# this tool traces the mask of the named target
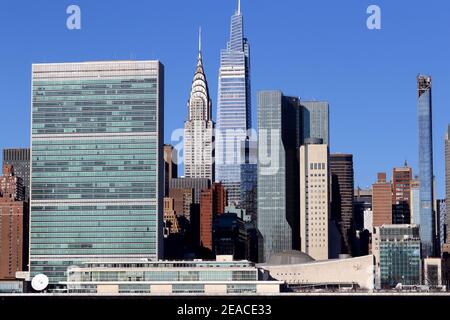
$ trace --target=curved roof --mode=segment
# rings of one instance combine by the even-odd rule
[[[290,251],[286,251],[272,255],[266,264],[269,265],[282,265],[299,264],[303,264],[313,262],[315,261],[312,257],[305,253],[299,251],[291,250]]]

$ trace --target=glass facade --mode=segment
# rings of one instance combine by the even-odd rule
[[[422,242],[422,252],[424,258],[434,256],[435,234],[435,225],[433,222],[433,149],[432,126],[432,100],[431,77],[427,76],[418,76],[418,91],[419,95],[418,104],[419,134],[419,157],[420,201],[420,234]]]
[[[231,20],[231,28],[230,39],[227,45],[227,49],[221,51],[218,91],[217,128],[216,135],[216,181],[221,182],[227,190],[228,203],[236,205],[240,204],[240,189],[241,165],[243,162],[241,158],[241,150],[242,142],[246,140],[247,136],[247,132],[251,126],[251,103],[250,80],[250,50],[248,41],[243,37],[244,33],[243,26],[243,17],[239,10],[233,16]]]
[[[301,104],[302,104],[303,122],[303,139],[314,138],[318,138],[323,140],[323,143],[329,145],[329,106],[328,102],[310,101],[302,101]]]
[[[300,238],[299,197],[300,193],[299,186],[299,171],[298,150],[300,146],[301,132],[301,110],[298,98],[284,97],[281,91],[265,91],[258,93],[258,163],[257,186],[258,227],[263,239],[263,262],[268,260],[272,254],[294,249],[301,249],[299,244]]]
[[[120,61],[116,62],[99,62],[33,65],[32,106],[31,233],[30,253],[31,277],[41,272],[48,276],[52,285],[66,279],[65,272],[68,266],[93,258],[107,257],[120,259],[139,258],[157,259],[161,254],[162,244],[161,240],[163,176],[162,150],[163,114],[163,66],[157,61]]]
[[[100,286],[105,285],[118,285],[118,293],[152,293],[152,285],[163,285],[170,286],[170,293],[176,293],[180,294],[193,293],[201,294],[205,292],[205,286],[218,284],[227,286],[225,293],[256,293],[258,278],[258,268],[246,261],[217,262],[209,261],[193,261],[185,262],[181,261],[173,262],[160,261],[158,262],[136,262],[126,263],[106,262],[86,263],[78,267],[72,267],[68,269],[67,282],[63,281],[70,293],[97,293]]]
[[[391,288],[400,283],[403,285],[421,285],[421,244],[419,234],[419,229],[417,226],[405,225],[399,225],[397,226],[385,226],[380,228],[380,275],[382,288]]]

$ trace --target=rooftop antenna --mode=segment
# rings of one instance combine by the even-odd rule
[[[202,29],[200,25],[199,30],[199,52],[203,51],[202,50]]]
[[[240,15],[241,13],[241,0],[238,0],[238,7],[237,14]]]

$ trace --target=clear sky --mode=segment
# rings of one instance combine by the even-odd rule
[[[251,68],[254,123],[256,119],[256,91],[267,89],[280,89],[287,95],[299,96],[304,99],[329,100],[331,108],[331,147],[333,152],[353,153],[355,164],[355,185],[366,187],[373,183],[378,171],[387,171],[391,177],[393,166],[402,166],[405,160],[417,171],[417,108],[416,77],[418,73],[432,74],[433,78],[434,128],[434,157],[438,196],[444,197],[444,134],[450,119],[450,2],[446,0],[410,0],[406,1],[378,0],[317,0],[313,1],[287,0],[242,0],[242,10],[245,20],[245,32],[251,44]],[[166,68],[165,141],[170,142],[171,131],[183,127],[187,112],[187,102],[197,57],[197,31],[200,25],[203,29],[203,56],[215,113],[217,97],[217,82],[220,50],[225,47],[229,33],[230,18],[237,6],[237,0],[70,0],[46,0],[32,1],[2,1],[0,8],[0,104],[2,115],[0,130],[0,148],[29,146],[30,100],[30,76],[32,62],[59,62],[125,59],[160,59]],[[71,3],[81,7],[82,29],[69,31],[66,27],[66,9]],[[366,27],[367,7],[371,4],[380,5],[382,12],[382,30],[370,30]]]

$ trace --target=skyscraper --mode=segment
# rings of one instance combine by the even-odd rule
[[[212,103],[210,99],[208,85],[203,65],[201,42],[201,32],[199,38],[199,52],[197,66],[192,84],[190,98],[188,102],[188,119],[185,123],[184,145],[185,149],[185,176],[188,178],[207,178],[214,183],[214,161],[213,138],[214,124],[212,120]]]
[[[430,76],[420,75],[417,77],[418,87],[418,112],[419,134],[419,168],[420,190],[420,235],[422,242],[422,254],[423,258],[434,257],[434,245],[435,225],[433,222],[433,207],[434,203],[433,194],[433,149],[432,126],[432,79]]]
[[[373,217],[373,227],[380,227],[383,225],[387,225],[392,224],[392,187],[391,183],[387,181],[386,173],[378,173],[378,178],[376,183],[372,187],[372,195]]]
[[[164,196],[168,197],[169,193],[170,180],[178,177],[178,169],[177,150],[171,145],[165,144],[164,147],[164,191]]]
[[[3,164],[13,165],[14,169],[14,176],[22,178],[23,182],[24,189],[24,200],[28,202],[30,187],[30,148],[23,148],[21,149],[5,149],[3,152]]]
[[[264,91],[258,93],[258,173],[257,186],[258,227],[263,240],[263,256],[260,260],[267,261],[271,255],[288,250],[300,250],[300,230],[299,211],[300,207],[299,196],[300,192],[299,183],[299,170],[298,151],[301,141],[301,111],[299,99],[295,97],[286,97],[279,91]]]
[[[410,222],[411,224],[420,225],[420,182],[419,180],[416,176],[411,182],[411,189],[410,204],[411,202],[410,211],[411,220]]]
[[[450,203],[450,124],[448,127],[448,131],[446,135],[445,144],[445,153],[446,173],[446,200],[449,205]],[[450,212],[446,215],[447,243],[450,243]]]
[[[329,185],[329,150],[327,145],[322,144],[323,140],[315,138],[316,139],[306,139],[304,144],[300,148],[300,227],[301,251],[307,254],[316,260],[327,260],[329,257],[329,231],[328,226],[330,215],[329,200],[330,194]]]
[[[157,61],[106,61],[75,63],[34,64],[32,68],[32,108],[31,237],[30,260],[32,277],[42,272],[48,276],[53,287],[66,278],[66,270],[68,266],[92,259],[124,260],[145,258],[155,260],[162,256],[164,171],[163,158],[163,142],[164,66]]]
[[[393,224],[411,224],[411,193],[412,173],[412,169],[405,162],[405,166],[401,168],[393,168],[392,184],[392,188],[393,220]]]
[[[354,184],[353,155],[349,154],[331,154],[330,157],[331,182],[332,186],[332,201],[332,219],[338,224],[341,235],[341,253],[346,254],[351,254],[351,238],[352,234],[353,212]]]
[[[217,126],[216,135],[216,180],[222,183],[227,191],[228,203],[231,205],[239,205],[240,196],[241,163],[242,165],[241,152],[242,142],[246,140],[248,136],[248,131],[251,127],[251,103],[250,80],[250,47],[248,41],[244,36],[244,32],[243,17],[241,13],[239,0],[238,9],[231,19],[231,31],[230,38],[226,49],[222,50],[221,55],[218,90]]]
[[[301,101],[302,106],[303,120],[303,139],[313,138],[317,138],[322,139],[324,144],[329,145],[330,141],[329,136],[329,106],[328,102],[320,101]]]
[[[201,194],[200,207],[200,246],[208,249],[212,251],[213,249],[213,221],[217,215],[225,213],[226,202],[226,193],[223,187],[220,183],[214,183],[211,188],[206,190],[202,190]]]
[[[5,280],[15,280],[15,272],[25,270],[27,263],[26,258],[28,254],[28,207],[24,199],[22,178],[14,176],[14,170],[12,165],[5,164],[3,167],[3,173],[0,179],[0,281]]]
[[[246,210],[246,213],[252,217],[252,222],[256,227],[257,219],[257,141],[245,141],[246,146],[242,147],[242,151],[247,153],[245,155],[241,155],[244,163],[241,164],[241,180],[240,203],[240,208]]]

